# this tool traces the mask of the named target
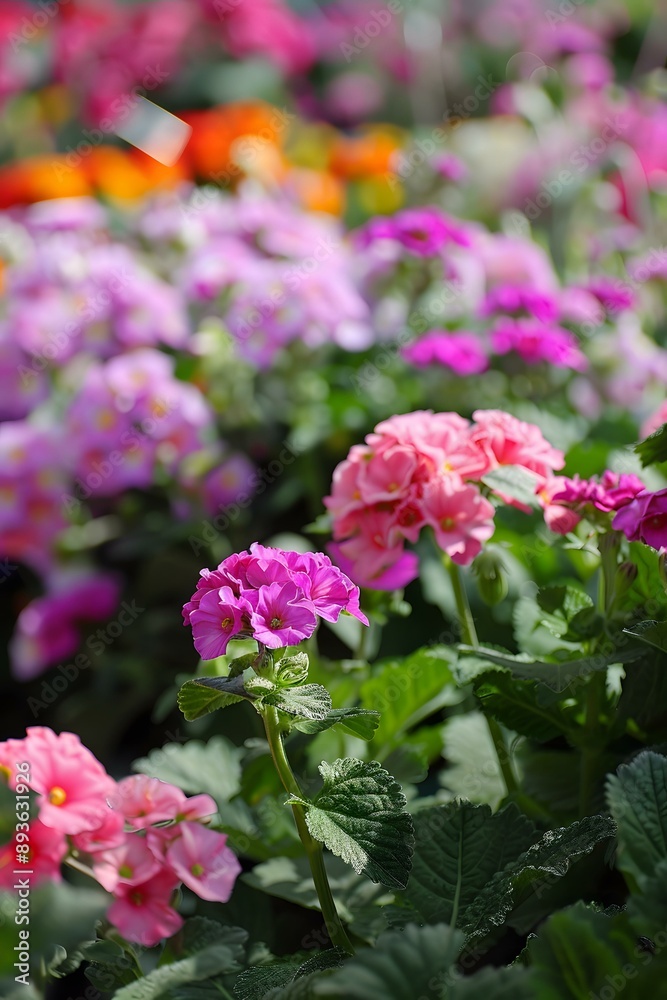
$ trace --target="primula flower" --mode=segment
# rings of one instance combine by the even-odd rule
[[[161,862],[150,849],[145,839],[134,833],[130,833],[125,836],[123,844],[110,850],[101,852],[93,858],[93,869],[97,880],[108,892],[114,892],[120,883],[135,885],[145,882],[159,873],[162,867]]]
[[[134,885],[124,882],[119,882],[115,890],[115,899],[107,913],[107,917],[127,940],[151,947],[157,944],[160,940],[171,936],[183,926],[183,918],[171,907],[171,897],[180,879],[168,869],[164,869],[144,883]]]
[[[248,593],[248,599],[253,606],[250,619],[254,635],[258,641],[271,648],[277,648],[289,645],[296,645],[314,633],[317,622],[312,604],[304,598],[303,592],[293,583],[282,584],[275,582]]]
[[[467,565],[481,551],[482,543],[489,540],[495,529],[493,521],[494,509],[490,502],[483,497],[475,486],[466,484],[454,473],[441,478],[430,484],[425,491],[422,505],[426,522],[433,527],[436,540],[441,549],[449,555],[456,564]]]
[[[187,798],[181,790],[170,784],[159,779],[141,774],[126,777],[118,782],[109,800],[112,808],[120,813],[128,824],[136,830],[144,829],[156,823],[175,819],[188,802]]]
[[[209,591],[202,597],[197,608],[190,615],[195,648],[203,659],[212,659],[225,653],[230,639],[239,634],[243,630],[244,614],[251,612],[250,603],[235,597],[229,586],[223,586],[218,590]]]
[[[27,830],[29,851],[19,856],[27,858],[28,862],[25,867],[31,871],[31,885],[44,881],[62,881],[60,866],[68,850],[67,839],[62,832],[45,825],[38,819],[32,819]],[[17,839],[15,835],[11,842],[0,848],[0,889],[11,889],[16,881],[15,871],[17,855]]]
[[[659,551],[667,550],[667,488],[655,492],[643,491],[618,511],[612,523],[613,528],[623,532],[630,541],[641,541]]]
[[[93,830],[102,825],[108,809],[107,798],[115,790],[115,784],[91,752],[82,746],[78,736],[67,732],[57,735],[45,727],[30,727],[24,743],[25,760],[30,762],[30,787],[38,793],[39,819],[44,825],[66,834],[76,834]]]
[[[369,624],[359,605],[359,589],[325,554],[292,552],[252,543],[249,551],[234,554],[223,560],[215,570],[202,569],[195,593],[183,609],[184,624],[192,626],[195,646],[205,660],[223,654],[231,638],[252,637],[272,649],[299,643],[313,634],[318,616],[334,623],[344,611]]]
[[[179,825],[180,836],[171,842],[164,856],[168,865],[178,878],[201,898],[213,901],[227,902],[232,892],[236,878],[241,870],[241,866],[233,852],[226,846],[227,836],[195,823],[184,822]]]

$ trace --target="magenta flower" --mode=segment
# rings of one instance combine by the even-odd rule
[[[254,637],[269,648],[277,648],[290,645],[296,645],[313,634],[317,621],[312,603],[305,599],[301,590],[293,583],[274,583],[246,593],[253,607],[250,617]]]
[[[616,515],[612,523],[613,528],[623,532],[630,541],[641,541],[659,551],[667,550],[667,488],[653,493],[646,491],[638,494],[632,501],[621,508]]]
[[[180,835],[168,846],[165,857],[166,863],[179,879],[201,898],[213,901],[227,902],[230,897],[237,877],[241,870],[241,866],[237,858],[226,845],[227,839],[226,835],[209,829],[197,823],[184,822],[179,825]]]
[[[244,628],[244,614],[251,610],[248,602],[235,596],[229,586],[223,586],[218,590],[205,593],[198,606],[190,615],[195,648],[203,659],[212,659],[225,653],[230,639],[239,634]]]
[[[407,360],[418,367],[427,367],[433,364],[438,364],[451,368],[458,376],[464,376],[481,373],[489,367],[487,353],[477,335],[464,332],[431,331],[417,341],[405,347],[401,353]]]
[[[93,868],[97,881],[109,892],[114,892],[120,883],[135,885],[148,881],[160,872],[162,866],[160,861],[149,848],[145,839],[134,833],[127,833],[122,845],[98,854],[93,858]]]

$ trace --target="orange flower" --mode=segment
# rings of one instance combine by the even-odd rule
[[[385,127],[381,128],[376,127],[356,136],[338,135],[332,147],[329,166],[332,173],[347,179],[359,179],[375,175],[384,175],[391,172],[392,159],[397,150],[401,148],[404,140],[399,130]]]
[[[300,204],[308,211],[323,212],[335,215],[341,215],[345,208],[345,190],[341,181],[330,173],[302,168],[296,168],[289,172],[287,184],[294,192]]]
[[[236,140],[244,136],[257,136],[260,149],[265,146],[281,147],[286,129],[287,121],[281,110],[260,102],[246,102],[226,105],[207,111],[193,112],[180,116],[194,128],[184,154],[191,163],[193,172],[201,178],[223,181],[233,179],[240,171],[232,156],[232,147]]]

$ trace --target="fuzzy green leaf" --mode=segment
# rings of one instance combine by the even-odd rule
[[[242,677],[228,678],[202,678],[187,680],[182,686],[178,694],[178,705],[187,721],[193,721],[209,713],[241,701],[247,696],[243,683]]]
[[[262,702],[273,706],[286,713],[298,717],[315,720],[325,720],[332,707],[331,698],[327,690],[319,684],[310,684],[302,686],[285,688],[277,690],[265,696]]]
[[[667,423],[665,423],[649,436],[637,444],[634,449],[635,453],[639,455],[643,467],[657,463],[667,461]]]
[[[206,744],[195,739],[183,744],[166,744],[162,748],[151,751],[149,755],[132,762],[133,770],[166,781],[189,793],[198,794],[204,792],[210,794],[219,805],[226,802],[240,790],[241,778],[241,760],[244,752],[220,735],[212,737]]]
[[[609,806],[618,826],[619,849],[618,866],[624,872],[636,878],[642,875],[651,876],[659,863],[667,860],[667,757],[650,751],[644,751],[629,764],[620,766],[616,774],[608,777],[607,792]]]
[[[336,760],[333,764],[322,763],[319,768],[325,785],[311,802],[295,798],[306,808],[306,821],[312,836],[353,867],[358,874],[364,874],[373,881],[395,889],[405,888],[409,875],[414,842],[412,818],[405,810],[406,801],[400,786],[390,774],[375,761],[365,762],[350,758]]]
[[[349,1000],[402,1000],[424,997],[446,996],[445,990],[453,978],[451,970],[463,942],[463,935],[443,924],[422,927],[410,924],[398,931],[389,931],[380,935],[374,948],[361,951],[332,974],[316,983],[314,995]]]
[[[293,728],[308,734],[316,734],[334,727],[353,736],[366,740],[371,740],[379,724],[380,716],[378,712],[360,708],[345,708],[341,709],[332,709],[323,720],[302,719],[295,722]]]
[[[539,501],[535,491],[540,484],[540,480],[538,476],[521,466],[502,466],[492,471],[487,473],[482,477],[481,482],[494,491],[535,509],[539,509]]]
[[[492,877],[531,846],[536,836],[535,826],[512,803],[494,816],[488,806],[462,802],[423,809],[414,814],[415,834],[415,851],[412,870],[405,897],[424,922],[444,922],[456,927],[460,915],[465,919],[465,911]]]
[[[464,929],[473,937],[484,936],[495,926],[500,926],[515,906],[533,892],[561,877],[568,871],[572,862],[591,852],[598,843],[613,836],[616,828],[612,819],[606,816],[597,815],[585,818],[569,826],[546,832],[541,839],[516,860],[509,863],[504,870],[493,876],[465,913]]]

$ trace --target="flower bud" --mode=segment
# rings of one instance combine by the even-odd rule
[[[480,595],[486,604],[492,606],[501,602],[507,595],[509,587],[507,577],[507,570],[500,554],[496,549],[488,548],[480,553],[472,563],[472,568],[477,578],[477,584]]]
[[[307,679],[309,667],[309,660],[308,656],[305,652],[301,651],[290,656],[284,657],[277,663],[277,679],[280,684],[284,686],[289,686],[301,684]]]

